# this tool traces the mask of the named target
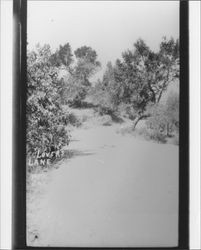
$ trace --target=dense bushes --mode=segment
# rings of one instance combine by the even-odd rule
[[[179,98],[178,93],[172,92],[171,92],[168,97],[166,101],[166,102],[155,105],[150,106],[148,109],[149,113],[149,117],[147,118],[145,122],[146,126],[140,129],[137,129],[137,133],[147,139],[148,139],[162,143],[169,142],[173,144],[178,145],[179,143]]]
[[[149,129],[151,128],[141,127],[143,128],[139,128],[134,131],[133,131],[135,136],[139,136],[147,140],[149,140],[159,143],[166,143],[167,141],[166,135],[165,135],[159,131],[157,130]]]
[[[179,97],[177,93],[170,93],[167,99],[166,103],[162,104],[153,105],[153,106],[149,108],[150,116],[147,120],[146,123],[148,128],[154,130],[158,131],[163,134],[164,134],[168,137],[170,137],[173,135],[177,134],[179,129]]]
[[[37,152],[43,152],[48,147],[52,144],[56,146],[61,145],[65,145],[69,140],[69,135],[66,128],[60,119],[60,117],[66,114],[62,111],[61,102],[59,92],[60,82],[58,78],[58,69],[51,65],[50,60],[51,54],[50,47],[46,45],[42,47],[38,45],[36,51],[32,51],[28,53],[27,64],[27,84],[28,88],[27,95],[27,113],[26,111],[27,119],[27,155],[31,157],[32,156],[37,154]]]

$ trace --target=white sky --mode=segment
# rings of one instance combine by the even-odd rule
[[[103,69],[108,61],[115,62],[116,59],[121,57],[122,52],[129,48],[132,49],[134,43],[139,38],[144,39],[149,47],[156,51],[163,36],[179,38],[179,1],[54,1],[32,1],[28,0],[28,48],[33,48],[37,42],[42,44],[47,43],[54,49],[65,43],[69,42],[73,51],[79,47],[84,45],[89,46],[96,50]],[[102,72],[96,75],[101,76]]]

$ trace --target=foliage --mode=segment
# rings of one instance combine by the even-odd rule
[[[129,50],[123,53],[123,62],[118,64],[122,72],[121,77],[121,81],[125,82],[124,99],[128,99],[133,104],[135,108],[141,112],[145,111],[146,107],[149,103],[158,103],[160,100],[163,93],[167,88],[168,84],[173,80],[178,69],[177,61],[176,60],[175,47],[177,43],[172,39],[168,41],[164,38],[160,45],[160,49],[159,52],[154,52],[150,50],[143,40],[139,39],[134,45],[135,49],[134,52]]]
[[[69,75],[65,77],[63,81],[64,82],[61,95],[62,97],[62,103],[64,104],[68,104],[72,106],[79,107],[81,107],[82,103],[82,99],[83,101],[85,97],[89,88],[88,87],[83,85],[80,80],[76,78],[72,75]]]
[[[178,131],[179,129],[179,97],[178,93],[172,93],[174,92],[170,93],[166,102],[166,106],[167,108],[166,113],[169,118],[169,122],[173,124],[174,124],[176,130]]]
[[[105,105],[114,108],[123,103],[125,104],[132,105],[132,116],[135,117],[134,126],[135,127],[138,121],[148,116],[147,107],[152,104],[154,105],[160,102],[162,95],[167,89],[169,83],[179,76],[179,43],[172,38],[169,40],[163,38],[158,52],[152,51],[141,38],[134,45],[134,51],[128,50],[122,53],[122,60],[117,59],[114,66],[110,63],[108,63],[99,91],[99,97],[100,105],[105,101]],[[103,96],[105,92],[105,96]]]
[[[79,48],[74,52],[76,58],[75,62],[71,68],[70,73],[71,74],[66,74],[66,75],[63,79],[63,86],[62,90],[63,102],[64,104],[67,103],[77,107],[81,107],[82,106],[82,102],[85,98],[91,87],[91,85],[90,78],[96,73],[100,66],[100,62],[97,59],[97,52],[90,47],[84,46]]]
[[[120,103],[119,93],[118,92],[119,88],[116,86],[117,84],[114,78],[114,69],[111,62],[110,61],[107,65],[106,70],[103,76],[103,80],[102,81],[98,80],[94,88],[93,95],[93,103],[99,106],[99,112],[102,114],[112,114],[118,111],[118,106]]]
[[[71,70],[70,66],[73,62],[73,56],[70,44],[68,43],[66,43],[66,44],[62,46],[62,45],[59,46],[59,50],[58,48],[55,53],[51,55],[50,60],[51,64],[54,66],[58,67],[63,66],[70,72],[71,72]]]
[[[32,154],[38,150],[44,150],[44,148],[51,144],[57,145],[59,144],[64,145],[68,140],[68,134],[64,125],[60,121],[60,117],[64,114],[61,107],[60,102],[60,97],[59,93],[60,87],[60,82],[58,79],[58,70],[50,63],[51,53],[50,46],[48,45],[41,46],[37,44],[36,51],[32,51],[28,52],[27,65],[27,87],[28,85],[27,97],[27,153]]]
[[[91,48],[92,47],[83,46],[79,48],[74,52],[74,53],[77,60],[77,63],[74,70],[74,77],[80,80],[82,85],[87,86],[91,86],[89,79],[97,70],[100,66],[100,62],[98,61],[97,60],[97,55],[96,51]]]
[[[163,38],[158,51],[156,52],[151,50],[141,38],[134,45],[133,50],[128,50],[123,53],[121,60],[117,59],[115,63],[108,62],[107,66],[102,79],[93,86],[91,79],[101,66],[96,51],[87,46],[83,46],[77,49],[73,53],[69,43],[62,45],[53,53],[52,53],[49,45],[37,46],[35,51],[29,51],[27,61],[27,83],[28,87],[27,96],[27,153],[32,154],[38,150],[42,150],[48,145],[53,144],[58,145],[63,145],[69,141],[69,134],[66,128],[70,123],[77,127],[81,122],[74,115],[64,111],[62,107],[63,103],[77,107],[82,107],[86,96],[91,93],[94,107],[98,106],[99,113],[107,120],[104,124],[109,126],[120,113],[124,113],[126,117],[132,120],[134,129],[140,120],[146,118],[147,132],[149,138],[163,142],[168,137],[173,135],[177,137],[179,129],[179,97],[177,93],[171,93],[168,97],[166,103],[161,103],[161,98],[163,94],[174,79],[179,77],[179,40],[169,39]],[[61,69],[64,69],[65,73],[63,77],[60,77]]]
[[[150,116],[147,120],[146,123],[148,128],[152,130],[158,131],[162,134],[169,136],[173,135],[178,134],[179,126],[179,97],[177,93],[170,93],[165,104],[160,104],[154,105],[151,107],[149,107]]]
[[[147,138],[147,139],[158,142],[159,143],[166,143],[166,136],[164,134],[157,130],[147,130],[145,134]]]
[[[80,121],[74,113],[70,112],[68,112],[67,115],[63,116],[62,117],[62,122],[66,125],[72,125],[77,127],[81,125],[81,122]]]

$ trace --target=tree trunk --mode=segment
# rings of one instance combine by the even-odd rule
[[[137,125],[140,120],[140,116],[137,116],[134,120],[133,127],[134,131]]]
[[[134,131],[139,121],[145,118],[149,117],[149,115],[145,114],[147,115],[144,114],[140,114],[142,115],[137,115],[137,116],[134,120],[133,127]]]
[[[167,74],[165,81],[164,79],[163,85],[158,97],[157,102],[158,103],[159,103],[161,98],[164,91],[167,86],[169,79],[169,68]]]
[[[162,96],[163,90],[164,89],[162,89],[159,94],[157,101],[157,103],[159,103]]]
[[[152,96],[151,101],[154,103],[156,103],[156,95],[152,87],[151,86],[151,81],[148,81],[148,85],[150,92],[151,90]]]
[[[172,126],[172,124],[168,123],[167,124],[167,133],[166,134],[169,138],[171,136]]]

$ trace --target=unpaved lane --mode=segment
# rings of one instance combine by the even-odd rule
[[[178,147],[169,145],[162,145],[138,140],[132,137],[119,135],[115,132],[115,128],[112,126],[76,130],[73,134],[73,139],[69,149],[72,153],[72,158],[64,162],[60,168],[52,172],[52,180],[48,185],[46,194],[41,201],[41,209],[36,212],[33,218],[34,224],[38,226],[39,237],[35,240],[28,243],[32,245],[55,246],[153,246],[177,246],[178,200]]]

